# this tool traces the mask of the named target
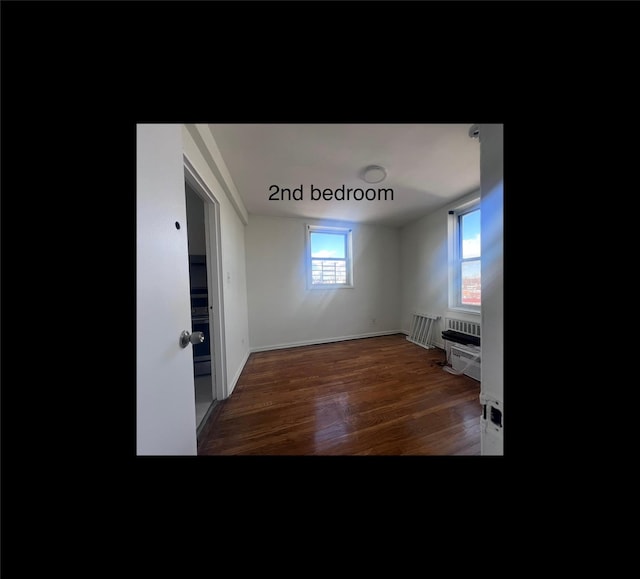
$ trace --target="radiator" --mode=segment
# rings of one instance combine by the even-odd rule
[[[480,323],[466,321],[453,318],[445,318],[445,330],[450,330],[473,336],[481,337],[481,327]],[[451,347],[452,345],[451,341],[445,340],[445,349],[447,361],[451,363],[452,359]]]
[[[445,318],[445,330],[450,330],[455,331],[474,336],[481,337],[481,325],[478,323],[472,322],[451,318]]]
[[[434,322],[441,317],[428,314],[418,313],[414,313],[410,332],[406,339],[409,341],[427,349],[435,347],[431,343],[431,335],[432,337]]]

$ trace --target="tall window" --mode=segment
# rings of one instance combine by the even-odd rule
[[[453,240],[452,279],[451,306],[479,312],[481,304],[481,238],[480,219],[481,213],[478,203],[453,213]]]
[[[308,286],[313,289],[345,288],[353,287],[352,271],[351,230],[346,228],[307,225],[307,254]]]

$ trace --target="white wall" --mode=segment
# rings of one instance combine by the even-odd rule
[[[502,435],[504,424],[503,385],[503,197],[503,125],[480,125],[482,211],[481,215],[482,293],[482,341],[481,394],[489,403],[502,411],[502,428],[489,423],[486,431],[482,430],[482,455],[503,454],[503,442]]]
[[[476,322],[480,322],[480,316],[448,309],[448,211],[467,201],[479,198],[480,194],[478,191],[469,194],[442,208],[402,228],[400,233],[402,294],[401,301],[401,327],[404,332],[409,332],[414,311],[442,316],[434,325],[433,343],[444,348],[441,332],[444,328],[444,318],[449,317]],[[483,272],[483,302],[484,300],[484,270]]]
[[[232,392],[249,355],[249,341],[245,247],[244,225],[221,184],[214,174],[207,158],[209,154],[202,151],[203,141],[198,137],[198,145],[192,134],[192,130],[198,136],[198,130],[208,131],[207,127],[183,126],[182,133],[184,151],[200,177],[214,194],[220,205],[220,222],[222,269],[223,273],[224,325],[226,349],[227,395]],[[209,131],[206,139],[212,139]]]
[[[247,290],[249,310],[250,345],[253,350],[321,342],[344,338],[398,332],[399,328],[399,298],[400,294],[399,267],[399,229],[369,225],[250,215],[246,233],[247,265]],[[350,226],[352,231],[354,289],[307,290],[306,280],[305,255],[306,223],[327,225]]]

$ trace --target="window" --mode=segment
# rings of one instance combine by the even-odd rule
[[[480,313],[481,299],[481,218],[481,211],[477,202],[472,205],[450,212],[451,220],[451,259],[450,307],[476,312]]]
[[[353,287],[351,237],[351,230],[346,228],[322,226],[307,225],[307,277],[309,289],[349,288]]]

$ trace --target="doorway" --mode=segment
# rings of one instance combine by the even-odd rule
[[[218,401],[223,400],[226,396],[226,367],[224,355],[224,312],[221,283],[220,226],[220,207],[216,198],[198,176],[190,162],[185,158],[185,188],[191,300],[192,332],[202,332],[205,338],[203,342],[193,346],[193,363],[196,415],[196,432],[199,437]]]
[[[205,341],[193,345],[193,365],[195,396],[196,426],[197,433],[201,430],[205,422],[205,418],[211,411],[216,401],[215,388],[215,360],[212,356],[209,308],[209,298],[207,260],[207,238],[205,230],[205,202],[191,186],[185,178],[185,189],[187,224],[191,313],[192,332],[202,332]]]

